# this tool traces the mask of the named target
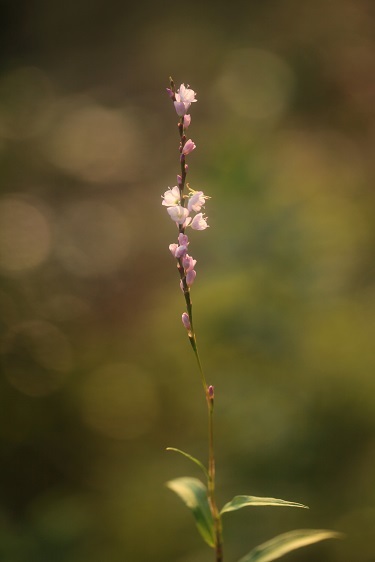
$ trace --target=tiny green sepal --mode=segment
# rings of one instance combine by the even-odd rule
[[[342,534],[337,532],[326,530],[300,529],[302,530],[296,530],[279,535],[268,541],[254,548],[249,554],[242,558],[241,558],[239,562],[271,562],[294,550],[323,540],[333,538],[343,538]]]
[[[249,506],[274,506],[297,507],[302,508],[309,509],[308,506],[298,503],[275,498],[261,497],[243,495],[239,495],[234,497],[231,501],[224,505],[220,513],[221,514],[228,512],[233,511]]]
[[[215,547],[214,530],[214,523],[208,501],[206,486],[198,479],[190,477],[182,477],[167,482],[166,486],[176,493],[182,500],[188,508],[192,511],[198,530],[205,541],[210,547]]]
[[[207,479],[209,478],[208,472],[205,466],[199,460],[187,453],[179,449],[171,447],[167,447],[166,450],[176,452],[182,455],[190,460],[199,466],[204,473]]]

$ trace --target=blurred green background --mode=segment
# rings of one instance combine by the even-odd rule
[[[0,44],[0,272],[1,276],[0,559],[5,562],[203,562],[214,559],[195,531],[191,514],[163,484],[169,479],[187,474],[200,476],[197,467],[164,449],[172,445],[206,459],[206,410],[195,362],[180,320],[184,305],[168,244],[175,241],[176,229],[161,205],[160,194],[175,183],[178,170],[178,136],[175,111],[165,92],[169,75],[198,91],[189,132],[198,148],[189,158],[191,186],[212,196],[206,207],[211,229],[191,234],[191,252],[198,261],[193,298],[199,342],[208,382],[215,385],[219,504],[238,493],[279,497],[309,504],[310,511],[257,508],[226,515],[225,523],[226,560],[234,562],[257,544],[294,528],[328,528],[346,532],[346,540],[325,542],[289,555],[289,561],[375,562],[375,381],[374,377],[375,279],[374,258],[375,36],[374,5],[370,0],[260,1],[182,4],[31,0],[2,4]]]

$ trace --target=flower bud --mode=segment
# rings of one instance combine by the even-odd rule
[[[174,100],[175,99],[175,95],[172,89],[168,88],[166,88],[167,93],[172,100]]]
[[[185,114],[183,120],[183,126],[186,130],[188,128],[191,122],[191,118],[190,114]]]
[[[182,245],[186,245],[186,247],[189,243],[188,236],[182,233],[180,233],[178,237],[179,244]]]
[[[182,154],[185,155],[187,155],[191,153],[196,147],[195,143],[190,139],[188,139],[184,145],[182,150]]]
[[[191,327],[189,315],[185,312],[182,315],[182,322],[185,328],[189,331],[191,330]]]
[[[196,275],[196,271],[194,269],[190,269],[192,270],[187,271],[186,276],[186,282],[188,287],[190,287],[193,283],[195,279]]]

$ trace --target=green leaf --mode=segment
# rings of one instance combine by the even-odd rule
[[[190,460],[199,466],[202,470],[207,478],[208,480],[208,472],[206,468],[199,460],[187,453],[179,449],[171,447],[167,447],[166,450],[176,452],[182,455]]]
[[[220,513],[222,514],[228,512],[237,510],[247,506],[274,506],[297,507],[301,508],[310,509],[308,507],[302,504],[294,502],[286,501],[281,499],[262,497],[239,495],[234,497],[231,501],[224,505]]]
[[[343,536],[340,533],[324,530],[300,529],[302,530],[296,530],[279,535],[253,549],[249,554],[242,558],[239,562],[271,562],[296,549],[330,538],[339,538]]]
[[[215,543],[214,536],[214,524],[207,496],[207,488],[201,481],[195,478],[187,477],[182,477],[167,482],[166,485],[180,497],[186,505],[192,512],[195,519],[198,530],[205,541],[209,546],[214,547]]]

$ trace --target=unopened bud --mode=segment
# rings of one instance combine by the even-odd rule
[[[191,116],[189,114],[185,114],[183,118],[183,125],[186,130],[189,126],[191,122]]]
[[[167,88],[166,89],[167,93],[172,100],[174,100],[175,99],[175,95],[173,91],[171,90],[173,89]]]
[[[207,390],[208,396],[210,400],[213,400],[214,398],[214,386],[210,385]]]
[[[185,328],[189,331],[191,330],[191,327],[189,315],[185,312],[182,315],[182,322]]]

